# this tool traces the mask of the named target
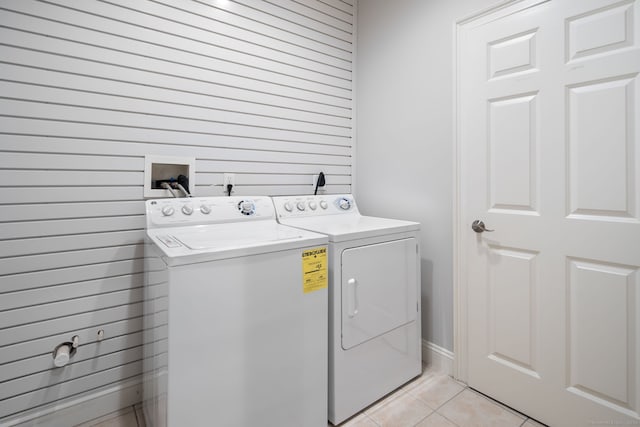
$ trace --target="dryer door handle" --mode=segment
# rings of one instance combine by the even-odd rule
[[[358,300],[357,291],[358,283],[355,278],[352,278],[347,281],[347,284],[349,293],[348,310],[348,316],[351,318],[355,317],[358,313]]]

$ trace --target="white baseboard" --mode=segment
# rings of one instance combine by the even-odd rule
[[[0,426],[4,427],[15,426],[23,427],[36,426],[75,426],[118,411],[124,408],[132,406],[142,400],[142,379],[138,377],[105,389],[67,400],[63,403],[48,405],[11,418],[1,420]]]
[[[422,361],[435,370],[452,376],[453,372],[454,353],[423,339],[422,342]]]

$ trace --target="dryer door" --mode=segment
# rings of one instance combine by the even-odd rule
[[[347,249],[342,252],[342,348],[346,350],[398,327],[416,320],[418,305],[417,243],[415,238],[409,238]]]

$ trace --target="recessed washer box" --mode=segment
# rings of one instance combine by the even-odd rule
[[[144,181],[144,198],[154,198],[173,197],[170,191],[160,187],[161,182],[173,179],[177,180],[179,175],[184,175],[188,177],[189,181],[189,192],[193,194],[193,190],[195,187],[195,158],[191,157],[159,156],[157,155],[147,155],[145,158]],[[176,190],[177,194],[181,194],[180,190]]]

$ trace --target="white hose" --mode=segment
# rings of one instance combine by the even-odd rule
[[[177,183],[177,187],[184,193],[186,197],[192,197],[192,196],[181,184]]]
[[[162,188],[169,190],[171,194],[172,194],[174,198],[178,198],[179,197],[176,193],[167,182],[164,182],[161,184]]]

